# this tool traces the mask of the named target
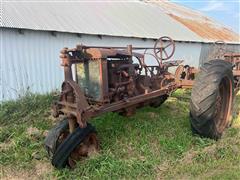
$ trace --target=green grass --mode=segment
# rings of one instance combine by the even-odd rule
[[[227,130],[222,139],[217,142],[209,139],[204,139],[192,135],[189,124],[189,91],[179,90],[160,107],[156,108],[146,107],[138,110],[136,114],[130,118],[122,117],[115,113],[109,113],[91,120],[92,124],[96,126],[101,144],[101,151],[96,155],[78,163],[77,168],[73,170],[65,169],[61,170],[57,170],[52,167],[48,159],[43,146],[44,135],[56,122],[50,117],[50,107],[54,98],[50,95],[28,95],[20,100],[3,103],[0,108],[0,151],[1,149],[0,158],[0,178],[14,178],[33,179],[31,178],[46,179],[52,178],[63,179],[153,179],[220,179],[240,179],[240,118],[236,112],[239,112],[240,106],[240,95],[238,95],[235,108],[234,119],[232,127]]]

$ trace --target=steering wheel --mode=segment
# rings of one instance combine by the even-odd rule
[[[175,51],[175,43],[173,39],[169,37],[165,36],[161,37],[156,41],[154,45],[154,50],[153,48],[155,56],[159,61],[160,59],[160,64],[163,60],[167,60],[170,59],[173,55]],[[169,49],[168,51],[165,49]],[[164,45],[165,40],[166,42]]]

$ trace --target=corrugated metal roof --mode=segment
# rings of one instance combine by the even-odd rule
[[[158,7],[144,2],[109,2],[105,1],[99,2],[86,2],[88,1],[76,2],[25,2],[8,1],[3,3],[3,27],[18,28],[23,28],[37,30],[45,30],[67,32],[77,33],[96,34],[115,36],[137,37],[144,38],[158,38],[164,35],[170,36],[176,40],[193,41],[201,41],[200,37],[179,23],[177,23],[167,15],[160,11]]]
[[[170,16],[174,19],[181,23],[195,33],[201,37],[206,41],[215,41],[222,40],[228,42],[240,42],[240,35],[227,28],[223,25],[205,16],[199,12],[188,8],[169,1],[163,0],[155,1],[151,0],[149,1],[145,1],[147,2],[158,5],[161,10]]]
[[[169,36],[176,40],[185,41],[211,41],[214,39],[203,37],[202,33],[197,33],[197,31],[190,28],[190,25],[181,21],[173,16],[169,16],[165,8],[161,8],[155,4],[137,1],[132,2],[96,1],[69,1],[71,2],[63,1],[56,1],[52,2],[42,1],[3,1],[3,14],[1,27],[20,28],[37,30],[66,32],[88,34],[117,36],[147,38],[158,38],[164,35]],[[177,10],[173,10],[176,16]]]

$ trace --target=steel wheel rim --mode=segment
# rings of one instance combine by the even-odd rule
[[[219,92],[217,97],[216,106],[216,112],[215,121],[217,129],[220,132],[222,132],[225,128],[230,119],[231,112],[232,106],[232,85],[231,81],[228,77],[224,77],[219,86]]]

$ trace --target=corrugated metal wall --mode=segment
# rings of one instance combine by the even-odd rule
[[[125,46],[128,44],[133,44],[133,46],[144,46],[153,47],[155,41],[151,40],[145,40],[134,38],[124,38],[103,36],[102,39],[97,36],[83,35],[79,38],[76,34],[64,33],[58,33],[55,37],[49,32],[24,30],[22,35],[15,29],[11,29],[1,28],[1,64],[0,69],[1,73],[0,82],[0,101],[15,99],[23,94],[28,90],[35,93],[45,93],[53,91],[60,88],[63,78],[63,73],[61,65],[60,67],[59,51],[64,47],[74,47],[78,44],[106,46]],[[198,67],[201,47],[201,43],[182,43],[176,42],[176,51],[173,59],[185,60],[186,64],[190,64]]]

